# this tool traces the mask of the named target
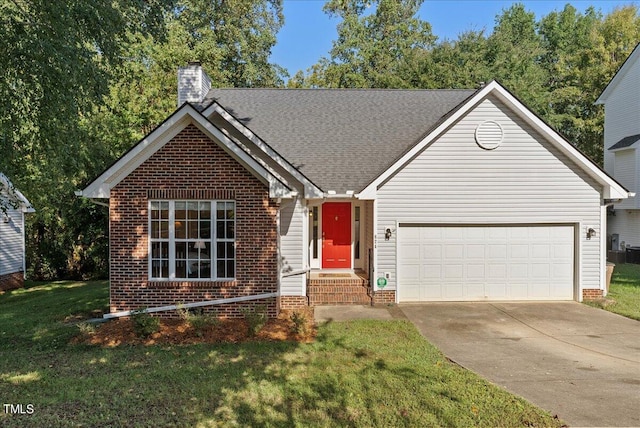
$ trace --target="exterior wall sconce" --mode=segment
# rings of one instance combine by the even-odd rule
[[[589,241],[592,237],[596,236],[596,232],[594,228],[590,227],[587,227],[587,230],[586,237]]]
[[[3,216],[3,222],[5,223],[9,223],[10,221],[9,215],[5,214]]]
[[[385,233],[385,241],[389,241],[392,233],[390,228],[386,228]]]

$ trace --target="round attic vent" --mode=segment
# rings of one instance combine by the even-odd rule
[[[502,142],[504,133],[502,128],[496,121],[485,121],[476,127],[475,136],[477,144],[482,148],[488,150],[496,149]]]

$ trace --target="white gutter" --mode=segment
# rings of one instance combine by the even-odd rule
[[[25,216],[24,212],[21,212],[22,222],[22,226],[21,224],[22,230],[22,263],[23,279],[26,279],[26,242],[25,233],[26,227],[25,220]]]
[[[170,305],[159,307],[149,308],[139,311],[135,310],[131,311],[124,311],[106,314],[102,315],[104,319],[110,319],[133,315],[131,313],[150,313],[175,310],[179,308],[190,308],[208,306],[239,302],[264,299],[268,298],[277,297],[278,293],[266,293],[264,294],[254,295],[220,299],[175,305]]]

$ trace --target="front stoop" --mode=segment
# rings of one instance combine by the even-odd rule
[[[312,278],[308,280],[307,292],[310,306],[345,304],[371,304],[371,297],[369,293],[368,280],[360,277],[355,278]]]

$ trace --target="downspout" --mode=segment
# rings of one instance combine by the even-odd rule
[[[26,229],[25,220],[25,215],[24,211],[21,211],[22,223],[22,237],[22,264],[23,280],[26,280],[26,242],[25,233]]]
[[[277,263],[277,296],[281,296],[281,274],[282,268],[281,245],[281,221],[280,221],[282,205],[282,198],[277,198],[278,208],[276,214],[276,241]],[[277,305],[278,306],[277,310],[279,313],[279,301]]]

